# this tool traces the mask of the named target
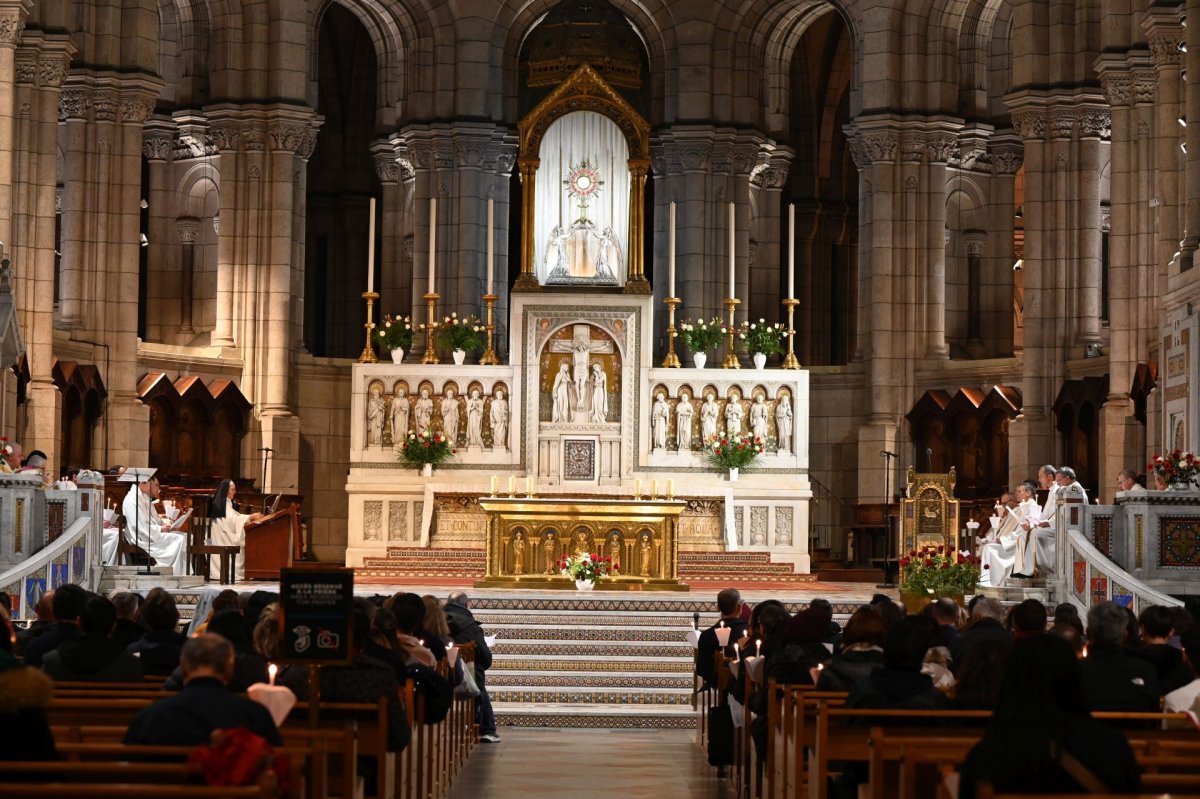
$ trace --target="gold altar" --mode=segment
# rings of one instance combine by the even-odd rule
[[[954,487],[956,483],[956,470],[952,467],[948,473],[918,473],[910,466],[907,473],[907,486],[906,497],[902,503],[900,542],[900,557],[924,546],[943,546],[956,552],[959,547],[959,500],[954,499]]]
[[[486,577],[474,584],[478,587],[513,587],[574,589],[574,581],[560,574],[556,564],[563,554],[585,552],[607,555],[620,565],[617,574],[597,582],[596,590],[652,591],[685,591],[690,589],[677,580],[678,548],[678,519],[687,504],[680,500],[593,499],[544,497],[479,497],[479,504],[487,514]]]

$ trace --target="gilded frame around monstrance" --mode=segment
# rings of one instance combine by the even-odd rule
[[[629,151],[628,166],[630,172],[628,277],[624,289],[626,293],[651,294],[652,290],[645,276],[642,242],[645,223],[645,185],[649,170],[649,124],[628,102],[587,63],[583,63],[518,124],[519,138],[518,170],[523,189],[522,222],[521,273],[513,288],[518,291],[538,291],[541,287],[534,273],[535,178],[540,164],[541,143],[549,127],[560,118],[576,111],[592,111],[610,119],[624,134]]]

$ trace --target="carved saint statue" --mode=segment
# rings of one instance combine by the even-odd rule
[[[572,410],[571,395],[572,383],[567,363],[562,363],[556,376],[551,393],[552,401],[552,422],[572,422]]]
[[[729,435],[732,436],[739,434],[741,431],[744,412],[740,403],[740,396],[737,391],[731,389],[725,411],[726,428]]]
[[[590,553],[590,536],[586,529],[581,527],[576,530],[574,536],[574,547],[575,553]]]
[[[447,387],[445,397],[442,401],[440,409],[443,421],[443,431],[451,447],[455,447],[457,443],[459,423],[459,404],[454,389]]]
[[[467,424],[467,446],[483,448],[483,420],[484,402],[479,389],[472,389],[470,396],[466,402]]]
[[[651,420],[652,440],[652,449],[661,450],[666,448],[668,434],[669,410],[663,392],[658,392],[652,410]]]
[[[554,574],[556,570],[557,560],[556,544],[557,540],[554,532],[547,532],[544,537],[543,544],[543,549],[545,564],[544,574],[549,575]]]
[[[506,449],[508,444],[508,427],[509,415],[508,404],[503,389],[497,389],[491,404],[490,415],[493,443],[493,449]]]
[[[789,396],[784,394],[777,399],[775,414],[777,433],[777,449],[781,452],[792,452],[792,429],[793,417],[791,404]]]
[[[607,421],[608,409],[607,376],[600,362],[596,362],[592,364],[591,385],[591,394],[592,398],[590,414],[590,422],[595,423],[603,423]]]
[[[513,558],[513,574],[520,575],[524,573],[524,562],[526,546],[526,542],[523,533],[519,531],[514,534],[512,542]]]
[[[433,412],[433,402],[430,396],[430,392],[428,388],[422,388],[419,397],[414,404],[413,410],[414,414],[415,431],[418,435],[429,431]]]
[[[372,385],[370,391],[367,406],[368,436],[368,445],[374,446],[382,444],[382,435],[387,403],[382,397],[382,388],[377,385]]]
[[[410,410],[409,400],[406,389],[402,384],[397,384],[390,408],[392,428],[392,438],[393,444],[398,445],[403,442],[408,431]]]
[[[584,341],[575,343],[572,352],[572,378],[575,390],[576,405],[580,410],[584,409],[588,381],[589,377],[588,370],[588,363],[590,351],[589,342]]]
[[[640,576],[647,577],[650,573],[653,557],[653,545],[650,535],[646,534],[641,536],[640,553]]]
[[[703,442],[706,444],[717,435],[717,431],[719,414],[719,408],[712,393],[708,393],[702,406],[700,414],[701,418],[702,434]]]
[[[619,570],[622,557],[622,547],[620,535],[615,531],[611,533],[608,549],[608,555],[611,560],[613,570]]]
[[[692,447],[692,430],[694,411],[688,392],[681,390],[676,410],[677,446],[678,451],[690,451]]]
[[[750,412],[750,427],[752,436],[765,446],[767,438],[767,428],[768,410],[763,396],[759,395],[755,399],[754,403],[751,407]]]

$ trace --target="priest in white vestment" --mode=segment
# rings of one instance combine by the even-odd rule
[[[171,567],[173,575],[179,576],[186,575],[187,543],[186,536],[172,530],[170,524],[161,518],[153,506],[159,492],[159,481],[153,477],[143,483],[132,485],[122,504],[122,512],[126,521],[126,537],[128,541],[143,548],[158,565]]]
[[[1036,556],[1040,538],[1044,533],[1041,507],[1037,503],[1034,493],[1036,489],[1032,483],[1028,482],[1018,487],[1017,492],[1023,516],[1017,530],[1017,544],[1012,572],[1012,576],[1018,578],[1029,578],[1034,575],[1037,563]]]
[[[1058,525],[1057,512],[1060,500],[1078,501],[1082,504],[1088,504],[1086,489],[1078,482],[1075,471],[1070,467],[1064,466],[1056,471],[1054,485],[1048,494],[1046,504],[1043,510],[1041,528],[1037,531],[1035,559],[1033,565],[1027,573],[1032,575],[1035,568],[1041,572],[1052,571],[1056,568],[1057,534]]]
[[[236,546],[240,548],[235,558],[234,571],[234,579],[239,582],[245,580],[245,523],[262,518],[260,513],[242,514],[236,510],[233,503],[236,491],[236,485],[231,479],[225,479],[219,484],[210,507],[210,539],[212,544],[222,546]],[[219,575],[219,556],[209,556],[209,575]]]
[[[985,544],[980,554],[981,560],[980,585],[997,587],[1004,584],[1013,572],[1017,552],[1025,532],[1020,527],[1031,507],[1036,508],[1036,501],[1032,501],[1032,487],[1026,484],[1017,487],[1016,497],[1019,502],[1013,507],[1007,508],[996,534],[996,541]]]

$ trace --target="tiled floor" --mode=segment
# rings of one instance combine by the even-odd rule
[[[725,781],[718,780],[694,740],[695,732],[672,730],[608,730],[503,728],[499,744],[480,743],[472,753],[464,769],[451,786],[448,799],[580,799],[621,797],[625,799],[657,799],[671,797],[694,799],[732,799],[734,793]]]

